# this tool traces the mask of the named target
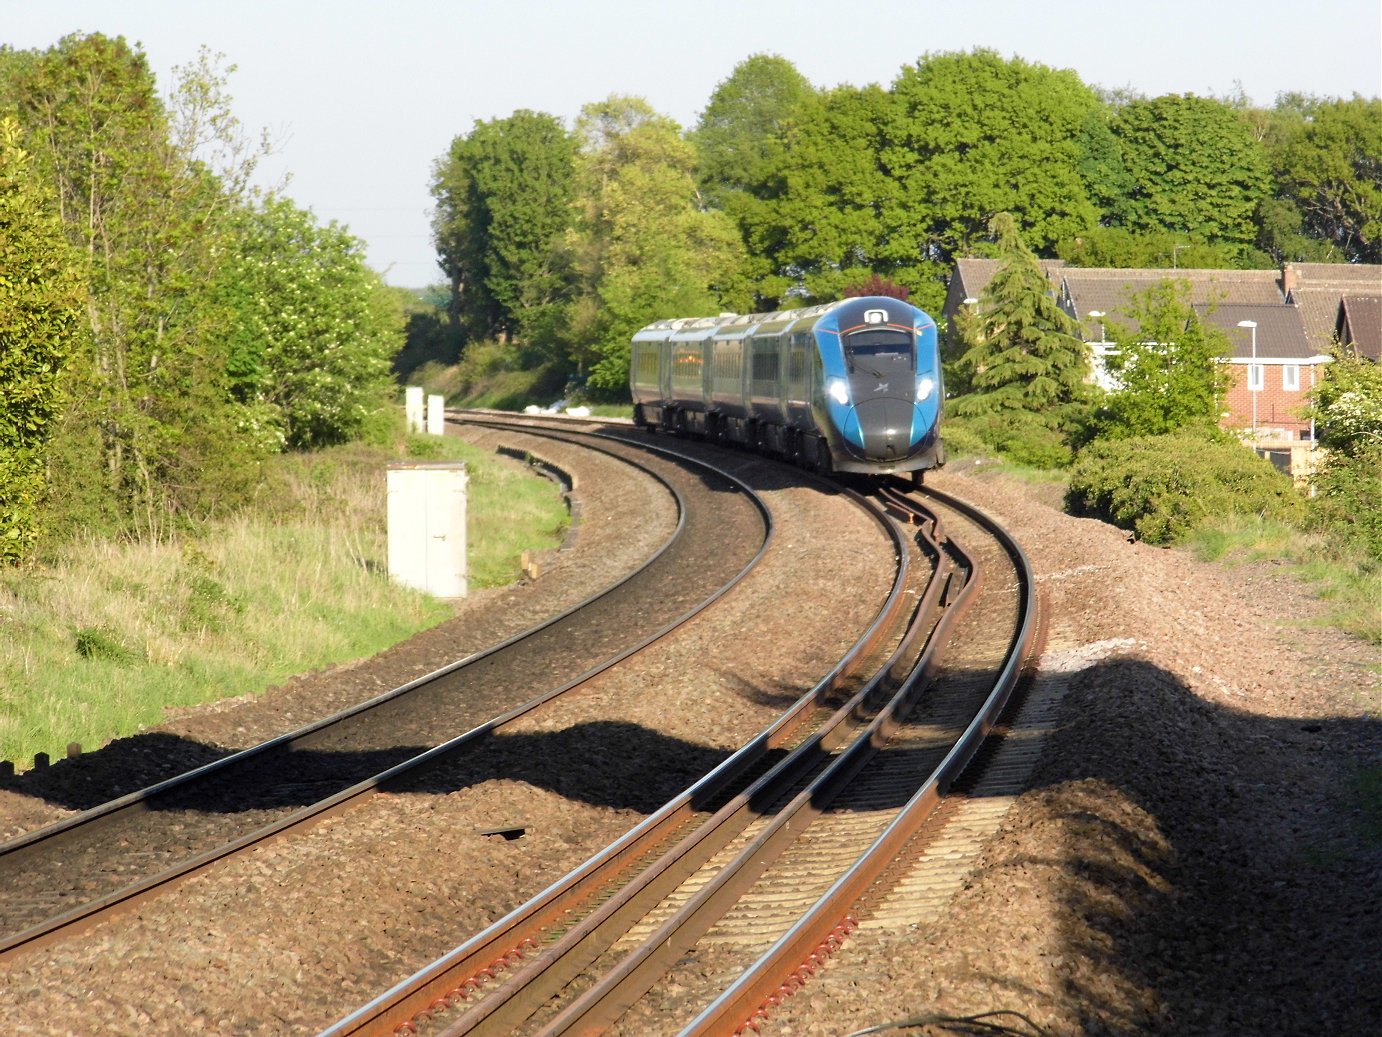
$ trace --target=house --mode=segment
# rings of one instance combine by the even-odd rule
[[[1366,315],[1369,309],[1366,300],[1382,298],[1382,266],[1361,264],[1289,263],[1282,267],[1282,290],[1285,301],[1300,310],[1310,346],[1316,353],[1329,353],[1335,341],[1346,345],[1340,325],[1346,303],[1357,321],[1356,331],[1351,320],[1346,331],[1355,351],[1376,359],[1382,346],[1382,323],[1375,319],[1369,325]],[[1373,302],[1373,314],[1379,304]]]
[[[1314,423],[1305,415],[1310,393],[1323,377],[1323,366],[1333,359],[1328,353],[1314,353],[1299,309],[1279,302],[1273,305],[1229,304],[1216,306],[1194,305],[1200,320],[1221,330],[1232,344],[1232,353],[1222,359],[1231,370],[1222,425],[1236,429],[1250,442],[1288,445],[1294,441],[1314,442]]]
[[[1094,382],[1107,390],[1116,387],[1106,373],[1105,358],[1116,348],[1109,329],[1117,325],[1137,333],[1138,322],[1129,312],[1134,298],[1169,279],[1181,282],[1188,287],[1188,300],[1192,306],[1211,308],[1229,301],[1249,305],[1283,305],[1276,270],[1160,269],[1066,268],[1062,271],[1058,299],[1061,306],[1080,326],[1082,338],[1091,346]]]
[[[1377,363],[1382,363],[1382,296],[1344,295],[1340,301],[1335,328],[1335,337],[1341,346],[1359,356]]]
[[[1054,260],[1041,261],[1059,305],[1077,322],[1082,339],[1091,346],[1094,381],[1105,388],[1113,387],[1103,361],[1116,347],[1111,335],[1114,325],[1138,331],[1130,311],[1135,296],[1170,278],[1187,284],[1190,304],[1202,318],[1225,331],[1234,349],[1223,361],[1232,369],[1223,426],[1237,429],[1260,444],[1313,440],[1312,423],[1301,414],[1308,392],[1317,384],[1336,341],[1373,360],[1382,355],[1382,266],[1358,264],[1287,263],[1279,270],[1155,269],[1079,268]],[[1001,262],[993,259],[957,259],[942,314],[949,322],[962,305],[975,305]]]
[[[1336,343],[1376,362],[1382,362],[1382,265],[1287,263],[1279,270],[1119,269],[1071,267],[1058,260],[1041,260],[1055,300],[1075,321],[1092,354],[1091,380],[1108,390],[1116,387],[1107,371],[1106,359],[1116,348],[1111,330],[1115,325],[1138,331],[1130,311],[1135,296],[1169,279],[1187,284],[1190,304],[1202,320],[1223,330],[1233,347],[1223,359],[1231,373],[1221,425],[1236,430],[1260,453],[1304,483],[1316,462],[1313,423],[1305,413],[1309,393],[1319,382]],[[999,259],[957,259],[942,312],[949,328],[961,306],[975,306],[1000,265]]]

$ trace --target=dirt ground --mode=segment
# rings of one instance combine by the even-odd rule
[[[833,1034],[934,1016],[961,1017],[996,1011],[1022,1013],[991,1019],[1016,1033],[1217,1035],[1382,1033],[1382,698],[1378,649],[1317,623],[1325,607],[1304,587],[1273,564],[1200,564],[1187,554],[1129,542],[1121,530],[1062,514],[1041,494],[1010,479],[951,469],[933,481],[1002,517],[1032,559],[1050,606],[1050,638],[1039,679],[1069,681],[1060,721],[1029,791],[1019,798],[947,915],[938,924],[861,937],[768,1021],[764,1034]],[[910,1033],[981,1032],[936,1025],[906,1029]]]

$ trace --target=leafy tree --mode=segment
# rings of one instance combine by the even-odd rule
[[[453,334],[445,318],[448,304],[448,294],[441,285],[424,290],[395,289],[405,320],[404,345],[392,360],[392,368],[397,381],[405,382],[411,373],[426,364],[452,365],[458,362],[460,355],[460,343]]]
[[[1119,226],[1095,227],[1057,245],[1056,254],[1070,265],[1086,267],[1164,269],[1187,268],[1239,268],[1249,265],[1266,267],[1273,265],[1268,255],[1252,252],[1245,255],[1242,244],[1190,242],[1187,235],[1166,231],[1135,231]]]
[[[513,337],[544,323],[552,308],[563,299],[571,280],[560,244],[571,219],[575,142],[554,116],[522,110],[507,118],[476,123],[469,136],[455,138],[447,157],[436,166],[432,191],[438,203],[434,226],[441,262],[454,289],[456,321],[463,319],[472,337]]]
[[[1279,190],[1268,212],[1274,219],[1266,228],[1270,242],[1282,258],[1323,258],[1300,246],[1301,237],[1321,243],[1346,262],[1382,263],[1382,100],[1355,98],[1303,104],[1304,114],[1288,123],[1289,127],[1272,151],[1272,166]]]
[[[703,204],[724,211],[739,228],[747,254],[747,277],[759,288],[752,309],[772,309],[791,280],[780,278],[777,268],[782,235],[774,220],[774,203],[784,192],[786,175],[792,164],[788,156],[788,138],[799,126],[816,91],[789,60],[778,56],[759,54],[740,62],[728,79],[718,84],[689,139],[697,148],[697,179]]]
[[[906,201],[907,222],[895,232],[913,248],[947,267],[955,256],[969,254],[988,240],[988,221],[1001,211],[1011,213],[1029,246],[1046,255],[1056,242],[1096,225],[1099,214],[1088,192],[1101,143],[1110,166],[1116,166],[1116,152],[1098,129],[1099,97],[1071,71],[1052,69],[981,49],[972,52],[929,55],[903,70],[892,86],[899,120],[891,135],[891,164],[900,181],[899,198]],[[1112,180],[1101,188],[1105,194],[1118,190]]]
[[[1093,420],[1099,435],[1110,438],[1168,434],[1195,429],[1207,435],[1216,430],[1229,377],[1217,359],[1232,352],[1224,333],[1199,319],[1189,301],[1189,284],[1168,280],[1132,297],[1127,311],[1137,328],[1108,324],[1118,349],[1107,359],[1108,369],[1120,386],[1104,399]]]
[[[655,113],[642,99],[616,96],[584,107],[578,126],[582,210],[571,246],[584,278],[584,291],[571,310],[578,359],[591,363],[589,385],[616,394],[626,390],[631,336],[640,326],[662,317],[711,313],[746,300],[739,235],[725,214],[695,206],[694,153],[674,121]]]
[[[976,418],[993,416],[1018,418],[1035,417],[1039,423],[1055,429],[1063,419],[1063,409],[1088,397],[1085,381],[1090,369],[1087,348],[1078,336],[1074,320],[1059,307],[1052,294],[1050,284],[1034,254],[1024,245],[1011,214],[1001,213],[993,220],[1003,261],[980,297],[976,333],[957,364],[972,392],[955,402],[955,414]]]
[[[841,296],[845,298],[872,297],[889,297],[907,301],[910,291],[906,287],[875,274],[865,281],[846,287]]]
[[[1132,100],[1119,110],[1113,124],[1133,187],[1117,214],[1119,224],[1139,233],[1161,231],[1187,235],[1190,242],[1220,242],[1233,244],[1246,254],[1255,239],[1254,213],[1268,193],[1269,181],[1265,151],[1248,124],[1228,103],[1187,94]]]
[[[248,408],[256,431],[266,443],[301,448],[342,442],[359,436],[371,415],[385,403],[391,390],[390,361],[402,345],[402,312],[397,298],[365,264],[363,244],[334,222],[321,227],[312,215],[286,199],[269,197],[261,205],[245,208],[235,219],[235,248],[222,270],[217,293],[232,316],[224,335],[231,349],[232,392]]]
[[[30,155],[21,148],[21,129],[13,118],[0,118],[0,561],[12,562],[23,558],[32,547],[39,530],[39,513],[46,480],[46,447],[55,430],[61,404],[59,379],[81,333],[83,294],[77,265],[64,237],[52,202],[31,170]]]
[[[746,241],[772,258],[772,272],[755,285],[756,294],[772,308],[789,295],[820,301],[840,297],[845,286],[878,274],[915,286],[921,261],[915,239],[894,233],[896,222],[908,211],[896,171],[891,168],[887,132],[894,118],[892,97],[876,85],[862,89],[845,86],[808,98],[788,139],[789,149],[782,157],[781,188],[776,197],[758,212],[759,222],[748,229]]]
[[[1328,449],[1314,479],[1317,495],[1313,502],[1317,520],[1361,545],[1375,559],[1382,562],[1382,366],[1340,350],[1326,369],[1324,379],[1313,394],[1311,415],[1316,420],[1320,444]]]
[[[775,55],[757,54],[736,65],[730,77],[718,84],[690,137],[698,152],[697,179],[707,203],[733,213],[743,194],[760,200],[772,196],[783,167],[786,134],[800,121],[802,107],[816,91],[789,60]]]
[[[71,410],[57,454],[64,469],[62,483],[74,495],[112,499],[122,522],[153,531],[175,514],[219,505],[242,481],[244,440],[235,434],[237,416],[225,385],[225,358],[219,332],[223,315],[209,301],[205,286],[213,281],[220,255],[221,222],[230,201],[223,185],[197,157],[180,150],[174,134],[178,124],[157,96],[146,58],[120,39],[96,35],[66,37],[47,51],[5,63],[5,91],[30,134],[37,172],[52,186],[66,234],[80,256],[88,291],[86,353],[71,362]]]

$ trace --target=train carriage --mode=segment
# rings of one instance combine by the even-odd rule
[[[634,335],[631,380],[636,422],[645,427],[744,444],[820,470],[881,474],[921,471],[944,463],[940,434],[941,376],[935,321],[923,311],[892,297],[866,297],[768,314],[661,321]]]

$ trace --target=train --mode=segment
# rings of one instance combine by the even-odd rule
[[[908,473],[919,483],[923,472],[945,463],[940,424],[943,388],[936,322],[924,310],[892,297],[868,296],[761,314],[666,319],[644,326],[632,338],[630,376],[635,423],[643,428],[744,446],[820,472],[882,476]]]

